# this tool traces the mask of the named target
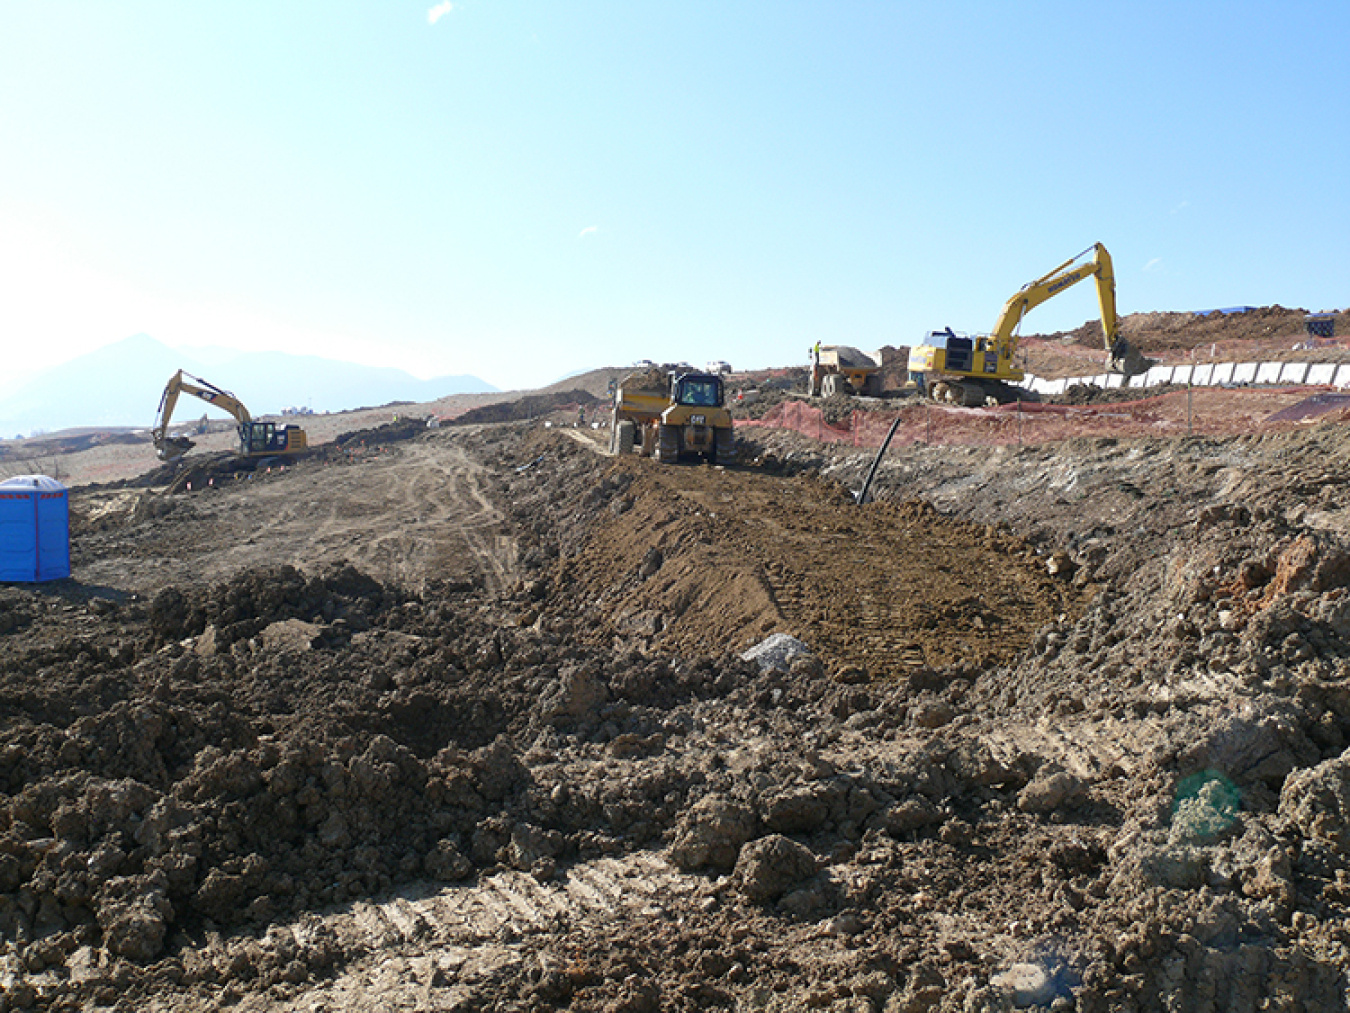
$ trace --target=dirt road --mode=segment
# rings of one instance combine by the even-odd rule
[[[284,563],[315,570],[346,559],[378,579],[420,588],[430,576],[444,580],[478,579],[496,591],[518,579],[513,542],[502,530],[502,515],[485,490],[489,474],[463,447],[460,430],[429,431],[425,439],[358,448],[338,461],[308,461],[243,473],[217,486],[201,484],[176,496],[115,490],[77,497],[77,509],[100,514],[105,531],[78,540],[75,564],[83,581],[149,594],[167,584],[206,584],[256,566]],[[128,529],[120,523],[137,512],[151,523]]]

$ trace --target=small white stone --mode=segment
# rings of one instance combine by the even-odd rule
[[[1021,1007],[1047,1004],[1054,998],[1055,992],[1051,978],[1044,968],[1035,964],[1014,964],[1007,970],[991,977],[991,984],[1009,991],[1014,1006]]]

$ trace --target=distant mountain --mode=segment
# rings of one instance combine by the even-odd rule
[[[140,333],[43,372],[0,397],[0,437],[81,427],[147,427],[152,424],[165,383],[180,368],[235,393],[255,416],[278,413],[285,407],[304,406],[318,412],[343,410],[398,401],[426,402],[454,393],[498,389],[474,376],[460,375],[421,380],[396,368],[371,367],[313,356],[273,352],[232,352],[226,349],[176,350]],[[221,413],[190,397],[180,402],[175,418],[180,420]]]

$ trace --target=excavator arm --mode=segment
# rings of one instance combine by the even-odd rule
[[[999,343],[1014,341],[1017,329],[1025,315],[1032,309],[1080,281],[1094,274],[1097,278],[1098,294],[1107,349],[1113,343],[1118,325],[1116,315],[1114,278],[1110,256],[1103,245],[1099,243],[1029,283],[1008,300],[990,335]],[[1080,263],[1089,252],[1095,255],[1091,263]]]
[[[1016,347],[1018,326],[1029,311],[1085,278],[1096,276],[1108,370],[1129,375],[1145,372],[1150,363],[1119,336],[1119,324],[1116,307],[1115,284],[1112,262],[1109,253],[1100,242],[1039,278],[1027,284],[1006,303],[991,334],[991,340],[997,348],[1011,356]],[[1092,258],[1091,262],[1082,262],[1090,253]]]
[[[182,456],[194,444],[185,437],[172,437],[168,435],[170,422],[180,394],[187,393],[197,397],[226,411],[242,426],[251,422],[251,415],[245,406],[231,393],[208,382],[179,370],[168,382],[163,392],[151,434],[157,454],[162,460],[171,460]]]

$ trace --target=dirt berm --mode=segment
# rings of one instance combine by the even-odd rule
[[[584,444],[593,433],[508,423],[441,428],[243,478],[170,492],[94,487],[74,491],[75,579],[0,591],[0,1009],[585,1011],[830,1010],[839,1012],[1345,1009],[1350,934],[1350,558],[1345,491],[1350,442],[1341,423],[1218,439],[1072,441],[1029,447],[907,447],[879,470],[878,501],[859,508],[851,496],[871,458],[760,430],[734,469],[607,459]],[[777,633],[778,651],[739,657]]]

